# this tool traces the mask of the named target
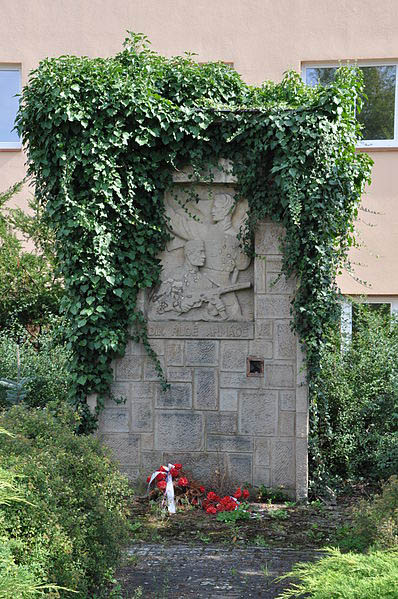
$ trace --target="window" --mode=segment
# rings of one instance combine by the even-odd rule
[[[367,96],[361,112],[358,116],[358,120],[363,126],[363,139],[358,143],[358,147],[385,147],[398,146],[398,121],[397,100],[398,64],[393,62],[389,63],[359,63],[358,65],[364,76],[364,91]],[[306,83],[312,86],[320,83],[326,85],[333,80],[338,64],[323,65],[304,65],[303,70],[303,76]]]
[[[16,66],[0,65],[0,149],[16,149],[21,148],[21,143],[17,132],[13,129],[19,103],[19,99],[15,96],[21,92],[21,70]]]
[[[342,301],[341,330],[345,339],[345,343],[349,343],[352,337],[355,333],[357,329],[358,311],[358,303],[347,301]],[[394,314],[398,316],[398,300],[394,299],[381,301],[374,298],[370,300],[361,301],[361,303],[366,303],[370,310],[378,312],[387,316]]]

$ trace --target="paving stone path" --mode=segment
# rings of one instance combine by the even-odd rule
[[[146,544],[132,547],[128,552],[130,558],[129,563],[120,570],[118,578],[122,585],[126,598],[134,597],[134,590],[141,586],[143,599],[205,599],[234,599],[238,598],[249,599],[275,599],[287,585],[286,581],[281,582],[275,579],[290,570],[293,564],[300,561],[312,561],[320,557],[321,553],[316,551],[285,549],[246,548],[175,545],[167,545]]]

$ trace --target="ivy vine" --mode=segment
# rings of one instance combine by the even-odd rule
[[[67,56],[43,60],[24,87],[17,124],[27,150],[29,175],[56,235],[57,254],[65,283],[63,309],[70,323],[67,332],[69,346],[74,351],[72,397],[77,406],[85,406],[86,396],[96,392],[100,400],[107,396],[112,379],[111,360],[124,352],[129,337],[142,341],[150,353],[144,318],[136,303],[139,291],[157,284],[161,270],[158,256],[169,238],[163,196],[172,184],[172,170],[190,164],[199,178],[222,158],[231,160],[237,180],[237,199],[247,198],[249,209],[241,240],[246,252],[253,253],[252,240],[257,223],[267,217],[283,224],[286,232],[283,242],[283,273],[298,277],[299,285],[292,304],[293,324],[305,347],[309,381],[313,390],[311,408],[311,437],[313,466],[320,470],[322,441],[327,423],[327,407],[322,402],[318,377],[320,351],[327,329],[339,318],[338,292],[335,281],[354,239],[354,223],[365,182],[369,182],[371,161],[367,154],[354,151],[361,130],[355,117],[362,104],[362,84],[360,71],[342,66],[330,86],[309,88],[294,71],[286,74],[280,84],[268,82],[257,88],[246,85],[235,71],[222,63],[197,64],[191,55],[169,59],[152,52],[144,35],[130,33],[121,52],[110,59]],[[87,407],[86,430],[92,425]]]

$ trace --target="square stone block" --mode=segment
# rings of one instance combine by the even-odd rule
[[[305,353],[300,343],[298,343],[297,346],[297,382],[296,380],[297,385],[307,385],[307,376],[305,360]]]
[[[194,405],[196,409],[205,410],[216,410],[218,406],[218,395],[217,372],[215,369],[196,368],[194,374]]]
[[[102,443],[109,447],[114,458],[120,463],[130,465],[139,464],[139,456],[140,442],[139,435],[122,433],[116,434],[102,434],[100,437]]]
[[[285,295],[257,295],[255,298],[255,311],[256,319],[283,318],[289,318],[291,313],[291,305],[289,296]]]
[[[265,436],[272,436],[276,434],[277,420],[277,403],[278,395],[277,391],[268,391],[262,390],[260,391],[241,391],[239,395],[239,423],[238,428],[239,432],[243,434]]]
[[[165,452],[164,457],[165,463],[182,463],[185,473],[189,474],[201,484],[210,484],[213,486],[215,481],[220,479],[226,472],[225,454],[221,453],[212,453],[206,452],[194,453],[188,452],[184,453],[176,452]]]
[[[266,363],[264,367],[265,375],[265,386],[268,388],[274,388],[293,387],[295,382],[294,374],[294,367],[289,364],[284,364]]]
[[[218,363],[218,342],[211,340],[186,340],[186,365],[191,366],[216,366]]]
[[[131,402],[131,432],[149,432],[153,431],[153,412],[152,401],[144,400],[135,400]]]
[[[155,450],[145,451],[143,450],[141,453],[141,469],[143,473],[142,479],[144,483],[147,477],[160,468],[161,465],[167,465],[163,456],[163,452]]]
[[[253,471],[253,482],[254,486],[258,486],[263,485],[266,487],[270,487],[271,473],[270,469],[263,466],[254,466]]]
[[[146,351],[142,343],[138,343],[132,340],[129,340],[126,350],[126,355],[142,356],[146,356]]]
[[[203,446],[203,415],[191,412],[165,411],[155,413],[155,445],[156,449],[169,452],[178,451],[200,451]]]
[[[261,320],[257,319],[255,323],[255,339],[273,339],[273,325],[274,321],[270,320]]]
[[[282,256],[272,255],[274,256],[267,256],[266,259],[266,272],[269,273],[273,272],[274,273],[279,273],[282,271],[282,267],[283,261]]]
[[[307,440],[303,438],[297,438],[296,441],[296,499],[299,500],[306,499],[308,495],[308,447]]]
[[[209,451],[242,452],[251,452],[253,449],[253,441],[251,437],[245,437],[241,435],[236,435],[230,436],[218,434],[207,434],[207,448]]]
[[[235,433],[237,430],[237,417],[236,413],[225,413],[219,412],[217,413],[210,413],[206,414],[206,431],[209,433],[222,433],[226,434],[231,433]]]
[[[169,408],[188,409],[192,408],[192,383],[171,383],[169,388],[165,391],[160,388],[162,387],[157,388],[156,397],[156,407],[165,408]]]
[[[154,397],[155,383],[149,382],[133,382],[130,386],[131,397],[132,401],[137,400],[150,400]]]
[[[239,371],[246,372],[246,359],[248,355],[248,341],[221,341],[221,369],[234,372]]]
[[[300,385],[302,386],[297,387],[296,391],[297,401],[297,411],[300,412],[304,412],[306,413],[308,409],[308,386],[306,385]]]
[[[113,382],[110,386],[110,391],[113,396],[118,400],[125,400],[121,405],[125,405],[128,400],[130,396],[130,384],[126,382],[126,383]],[[114,408],[118,405],[113,399],[107,398],[105,401],[105,407],[109,407]]]
[[[168,366],[182,366],[184,363],[184,342],[176,340],[166,340],[165,350],[166,362]]]
[[[265,293],[266,289],[266,283],[265,285],[266,277],[266,266],[265,257],[260,256],[255,258],[254,263],[254,287],[255,293]]]
[[[113,432],[118,433],[129,432],[128,411],[126,408],[120,408],[117,407],[113,408],[107,408],[101,413],[100,420],[100,430],[104,432]]]
[[[237,485],[242,485],[246,483],[252,483],[252,456],[249,454],[228,454],[228,472],[231,482]]]
[[[279,393],[280,401],[279,399],[279,404],[280,410],[287,411],[295,411],[296,409],[295,391],[289,390],[287,391],[280,391]]]
[[[154,446],[154,434],[152,433],[142,433],[141,436],[141,447],[142,451],[147,450],[153,450]]]
[[[259,357],[266,359],[271,359],[273,355],[273,345],[272,341],[267,341],[262,339],[260,340],[249,341],[249,355]]]
[[[289,277],[289,279],[286,279],[285,275],[281,273],[275,273],[267,272],[266,279],[266,289],[267,293],[272,294],[283,294],[292,295],[296,287],[296,282],[293,277]]]
[[[170,382],[174,381],[179,382],[192,382],[192,369],[183,367],[171,367],[167,369],[167,380]]]
[[[134,483],[140,480],[140,471],[138,466],[123,465],[119,465],[119,469],[123,475],[124,474],[128,479],[130,483]]]
[[[296,412],[296,435],[297,437],[306,438],[308,437],[308,412],[303,413],[301,412]]]
[[[272,222],[262,223],[257,229],[255,243],[255,249],[258,254],[267,255],[272,254],[277,255],[282,254],[282,245],[285,234],[284,229],[280,224]]]
[[[280,411],[278,420],[279,426],[278,425],[279,431],[279,435],[286,437],[295,437],[295,412],[289,411],[283,412],[285,411]]]
[[[143,358],[138,356],[126,356],[115,361],[116,369],[116,380],[119,381],[140,380],[142,375]]]
[[[238,391],[233,389],[222,389],[219,391],[220,395],[220,401],[219,399],[220,410],[225,411],[237,411],[238,407]]]
[[[263,380],[263,377],[247,377],[245,373],[240,373],[220,372],[220,387],[223,388],[246,389],[256,389],[260,387]]]
[[[270,466],[271,448],[271,440],[263,438],[255,438],[255,445],[254,460],[255,464],[268,467]]]
[[[276,439],[273,441],[272,464],[272,486],[284,486],[288,488],[295,488],[295,440],[291,439]]]
[[[151,347],[158,357],[159,356],[163,356],[165,353],[165,341],[162,339],[151,339],[149,343]]]
[[[154,360],[148,356],[145,360],[144,371],[144,379],[147,381],[160,381],[160,376],[157,371]],[[164,373],[164,357],[158,356],[159,361]]]
[[[297,344],[297,339],[295,334],[291,329],[290,321],[283,322],[276,322],[276,358],[287,359],[291,358],[292,359],[296,358]]]

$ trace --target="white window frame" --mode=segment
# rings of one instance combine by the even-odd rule
[[[352,301],[343,300],[341,303],[342,310],[341,319],[341,330],[345,344],[350,343],[352,336]],[[359,303],[366,304],[376,303],[379,304],[390,304],[390,315],[394,314],[398,317],[398,297],[381,296],[381,297],[374,296],[372,297],[359,300]]]
[[[0,63],[0,71],[17,71],[19,74],[19,94],[21,91],[21,77],[22,79],[21,64],[16,64]],[[22,144],[21,141],[5,142],[0,140],[0,150],[17,150],[22,148]]]
[[[306,81],[306,68],[337,68],[341,66],[347,65],[363,67],[376,66],[394,66],[396,70],[394,118],[394,139],[390,140],[382,140],[384,139],[373,140],[363,139],[358,141],[357,146],[359,148],[381,148],[398,147],[398,60],[340,60],[342,61],[324,62],[302,62],[302,77],[305,83]]]

